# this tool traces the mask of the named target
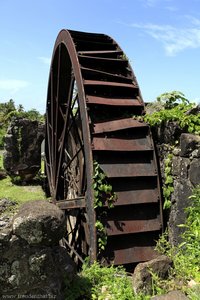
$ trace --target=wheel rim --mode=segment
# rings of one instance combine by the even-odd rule
[[[46,170],[51,196],[54,203],[61,200],[68,200],[82,198],[87,198],[85,208],[81,209],[72,208],[67,210],[67,222],[68,240],[70,247],[82,255],[89,254],[92,261],[96,258],[96,251],[95,214],[93,201],[92,178],[93,171],[92,160],[92,155],[90,147],[90,138],[87,113],[86,109],[82,78],[80,74],[79,64],[77,63],[75,48],[68,31],[62,30],[56,41],[52,58],[47,97],[46,120],[45,159]]]

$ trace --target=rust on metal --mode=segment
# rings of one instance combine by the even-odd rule
[[[67,223],[66,246],[75,261],[80,261],[86,257],[90,257],[91,262],[99,258],[110,263],[127,265],[149,260],[157,255],[153,248],[163,226],[162,217],[162,206],[160,188],[160,181],[155,152],[150,129],[146,123],[136,120],[138,116],[143,116],[145,107],[135,75],[122,49],[112,38],[104,34],[88,33],[69,30],[62,30],[57,37],[53,52],[49,78],[46,113],[45,164],[48,186],[52,199],[56,205],[65,211]],[[114,208],[109,210],[105,203],[104,209],[107,215],[104,220],[108,242],[104,253],[98,254],[98,235],[95,224],[100,212],[94,208],[93,172],[93,160],[97,161],[117,197]]]
[[[79,55],[80,63],[83,66],[88,65],[86,66],[92,67],[94,64],[102,69],[106,70],[108,65],[109,67],[113,69],[109,71],[112,72],[117,69],[117,73],[122,74],[124,74],[124,72],[122,72],[122,68],[120,71],[120,67],[127,67],[128,63],[128,61],[123,59],[124,58],[118,59],[119,58],[115,58],[99,57],[101,56],[96,57],[92,56],[89,56]]]
[[[157,198],[158,192],[157,190],[150,190],[146,189],[148,190],[144,190],[118,191],[116,192],[117,198],[116,203],[115,201],[115,206],[128,205],[136,204],[151,203],[157,203],[159,200],[158,196]]]
[[[101,133],[110,132],[127,129],[138,128],[148,128],[147,124],[146,124],[143,122],[141,122],[132,118],[125,118],[127,119],[122,119],[105,122],[98,123],[94,124],[94,128],[93,133],[96,134]]]
[[[152,246],[146,247],[137,247],[136,245],[136,247],[124,249],[116,250],[114,250],[115,264],[117,265],[135,263],[144,262],[155,258],[159,255],[155,252],[155,247],[150,247]]]
[[[134,178],[135,177],[149,177],[156,176],[156,173],[153,165],[152,164],[146,165],[148,164],[137,163],[139,164],[133,163],[135,164],[126,164],[126,168],[124,168],[123,164],[101,164],[101,167],[103,171],[107,174],[108,178],[130,177]]]
[[[96,81],[92,80],[84,80],[84,85],[87,86],[85,85],[99,86],[103,86],[122,87],[128,89],[135,89],[138,87],[136,87],[132,84],[123,83],[113,82]]]
[[[136,106],[141,107],[141,101],[140,103],[139,99],[131,99],[113,98],[111,99],[107,97],[91,96],[88,95],[86,98],[87,103],[92,104],[106,105],[115,106],[131,106],[135,107]]]
[[[93,150],[110,151],[147,151],[151,150],[151,145],[148,139],[143,138],[143,139],[138,140],[130,139],[114,138],[110,138],[94,137],[92,141],[93,149]]]
[[[96,70],[89,68],[88,68],[81,66],[82,75],[83,74],[85,79],[92,79],[90,78],[96,79],[100,79],[106,81],[106,80],[111,82],[134,83],[135,87],[137,85],[131,76],[125,76],[121,75],[113,74],[100,70]]]
[[[151,220],[122,220],[114,221],[116,220],[108,221],[106,225],[106,229],[108,236],[118,235],[125,234],[133,233],[144,232],[160,230],[161,228],[161,224],[159,220],[160,219],[155,219]]]

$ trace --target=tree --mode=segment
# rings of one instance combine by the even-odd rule
[[[185,98],[185,96],[182,92],[178,91],[171,91],[173,92],[168,92],[164,93],[157,97],[157,101],[163,104],[165,109],[170,109],[174,107],[180,103],[187,104],[185,105],[189,104],[189,100]]]
[[[12,98],[9,101],[4,103],[0,103],[0,147],[3,147],[4,143],[4,137],[6,133],[8,126],[10,122],[13,117],[19,117],[26,118],[31,120],[44,121],[44,116],[40,114],[37,110],[33,108],[33,109],[26,111],[24,109],[23,105],[21,104],[16,108],[15,104]]]
[[[18,109],[17,108],[18,112],[24,112],[24,108],[23,105],[19,104]]]
[[[36,120],[40,121],[42,117],[42,116],[36,109],[32,108],[32,109],[27,111],[25,115],[28,119],[35,120]]]

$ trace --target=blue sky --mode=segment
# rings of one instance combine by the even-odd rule
[[[143,97],[145,101],[152,101],[162,93],[177,90],[182,91],[189,100],[199,102],[200,97],[199,84],[200,62],[200,0],[94,0],[74,1],[60,0],[0,0],[0,102],[5,102],[12,98],[17,105],[22,104],[26,110],[33,108],[45,113],[47,87],[50,61],[55,40],[59,31],[64,28],[89,32],[97,32],[110,35],[118,42],[128,57],[136,75]]]

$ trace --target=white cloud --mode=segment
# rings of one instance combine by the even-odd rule
[[[163,4],[163,2],[166,3],[168,3],[172,1],[173,0],[138,0],[144,4],[144,6],[149,7],[154,7],[158,4]]]
[[[50,65],[51,61],[51,58],[47,57],[43,57],[43,56],[37,58],[45,64]]]
[[[161,1],[159,0],[138,0],[141,2],[146,6],[148,7],[152,7],[156,5],[158,1]]]
[[[171,12],[175,12],[179,10],[178,9],[176,6],[168,5],[170,6],[166,6],[165,9]]]
[[[153,6],[159,1],[157,0],[147,0],[145,1],[148,6]]]
[[[0,90],[4,90],[9,91],[12,93],[15,93],[24,88],[28,86],[30,84],[26,81],[22,80],[11,79],[7,79],[9,80],[0,80]]]
[[[132,27],[141,29],[142,30],[153,38],[157,40],[163,44],[165,51],[168,56],[174,56],[178,53],[186,49],[191,48],[200,48],[200,20],[191,17],[190,20],[190,25],[187,27],[183,28],[178,28],[174,26],[166,25],[159,25],[150,23],[146,24],[131,24]]]

